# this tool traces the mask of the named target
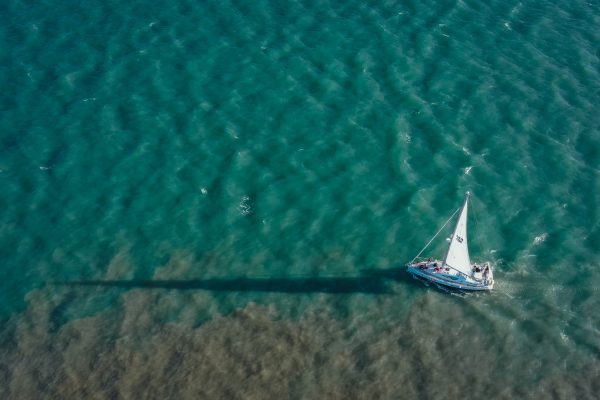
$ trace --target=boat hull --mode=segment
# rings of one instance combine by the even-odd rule
[[[487,284],[482,280],[472,278],[463,276],[456,272],[445,268],[441,268],[437,269],[430,266],[424,268],[423,265],[407,265],[407,272],[418,278],[424,279],[431,282],[451,288],[460,290],[487,291],[493,289],[493,279],[489,279]]]

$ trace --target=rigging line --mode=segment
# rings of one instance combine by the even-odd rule
[[[422,254],[431,243],[439,234],[445,227],[455,215],[462,207],[459,207],[450,217],[438,231],[429,241],[425,246],[413,259],[409,264],[413,264],[416,259]]]

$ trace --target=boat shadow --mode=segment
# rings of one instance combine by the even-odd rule
[[[423,286],[418,280],[414,279],[412,275],[407,272],[405,267],[394,267],[396,268],[382,269],[367,269],[360,271],[364,276],[389,281],[393,281],[404,285],[417,286]]]
[[[268,292],[294,294],[324,293],[333,294],[351,294],[355,293],[370,294],[395,294],[389,286],[387,280],[384,276],[370,275],[356,277],[311,277],[289,278],[247,278],[243,277],[181,280],[87,280],[54,282],[54,284],[69,286],[89,286],[128,289],[156,289],[179,290],[202,290],[220,292]]]
[[[51,282],[50,284],[74,287],[99,287],[129,289],[156,289],[188,291],[193,290],[201,290],[217,292],[265,292],[295,294],[325,293],[330,294],[360,294],[391,295],[397,292],[389,285],[394,282],[406,286],[422,288],[426,286],[434,290],[461,296],[465,295],[464,291],[442,287],[422,279],[417,278],[406,272],[405,266],[386,269],[365,269],[360,271],[360,276],[352,277],[304,277],[282,278],[248,278],[244,277],[177,280],[172,279],[158,280],[94,280],[60,281]]]

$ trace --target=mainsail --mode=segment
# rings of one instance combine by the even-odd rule
[[[444,263],[445,264],[467,275],[471,275],[471,266],[468,248],[467,235],[467,212],[469,195],[468,193],[460,214],[453,234],[450,243]]]

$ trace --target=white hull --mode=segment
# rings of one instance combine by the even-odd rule
[[[462,274],[455,270],[447,267],[441,268],[436,268],[433,264],[442,265],[442,262],[437,261],[429,263],[409,264],[406,271],[419,278],[425,279],[434,283],[448,287],[461,290],[473,290],[480,291],[491,290],[494,284],[490,269],[490,271],[486,281],[481,273],[474,273],[470,276]]]

